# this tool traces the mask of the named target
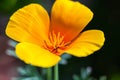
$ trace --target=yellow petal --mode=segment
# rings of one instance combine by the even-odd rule
[[[75,56],[80,57],[85,57],[100,49],[103,45],[105,40],[104,35],[104,33],[102,31],[98,30],[90,30],[86,31],[80,34],[81,35],[77,38],[78,39],[74,41],[70,46],[71,46],[66,52]]]
[[[30,42],[34,42],[34,43],[42,41],[40,40],[42,39],[46,39],[47,35],[48,35],[49,25],[49,17],[47,12],[46,11],[41,5],[37,4],[30,4],[16,11],[11,17],[6,29],[6,34],[13,39],[20,42],[24,42],[25,41]]]
[[[49,67],[53,66],[59,62],[61,58],[58,56],[52,53],[47,50],[45,50],[45,49],[40,47],[40,46],[33,44],[25,42],[21,42],[23,43],[19,43],[16,47],[16,53],[18,57],[26,63],[29,64],[40,67]]]
[[[57,0],[54,4],[52,8],[51,17],[51,30],[55,32],[57,34],[59,32],[63,35],[65,36],[65,40],[63,41],[69,41],[76,37],[90,21],[92,19],[93,15],[92,11],[88,8],[82,4],[78,2],[70,1],[72,0]]]

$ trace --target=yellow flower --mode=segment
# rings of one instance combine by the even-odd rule
[[[35,65],[33,66],[45,67],[49,67],[53,66],[59,62],[61,58],[60,59],[60,55],[61,55],[65,52],[72,55],[79,57],[85,57],[91,54],[95,51],[99,49],[103,46],[105,38],[104,39],[104,34],[102,31],[98,30],[89,30],[82,32],[81,32],[85,26],[89,23],[93,16],[93,14],[91,10],[82,4],[78,2],[76,2],[69,0],[56,0],[54,4],[53,5],[51,12],[51,16],[49,19],[49,16],[47,12],[41,5],[33,3],[34,4],[30,4],[16,11],[11,17],[6,29],[6,34],[11,38],[19,42],[16,47],[16,53],[19,58],[25,62],[25,63]]]

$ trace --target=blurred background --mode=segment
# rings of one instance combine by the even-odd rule
[[[119,0],[109,0],[111,1],[105,0],[78,0],[82,3],[87,6],[92,10],[94,14],[94,18],[93,19],[87,26],[84,30],[91,29],[99,29],[103,31],[104,31],[106,39],[104,46],[98,51],[91,55],[87,57],[83,58],[77,58],[73,56],[69,59],[66,61],[69,62],[65,65],[60,65],[60,80],[73,80],[72,77],[75,74],[79,75],[80,73],[81,68],[91,67],[92,70],[91,75],[91,76],[96,78],[98,80],[100,76],[106,76],[107,78],[107,80],[120,80],[120,55],[119,51],[120,47],[119,45],[120,37],[119,29],[120,25],[120,9]],[[8,49],[13,49],[14,51],[14,48],[10,46],[9,42],[10,40],[5,34],[5,29],[9,19],[12,14],[18,9],[30,3],[39,3],[44,6],[49,13],[50,13],[51,7],[54,1],[55,0],[0,0],[0,80],[11,80],[12,76],[13,77],[19,76],[17,69],[19,66],[23,66],[25,65],[23,62],[16,58],[7,54],[6,55]]]

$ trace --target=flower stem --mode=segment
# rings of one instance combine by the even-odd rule
[[[58,64],[54,66],[54,80],[59,80],[59,73],[58,68]]]
[[[47,69],[47,80],[52,80],[52,68],[51,67]]]

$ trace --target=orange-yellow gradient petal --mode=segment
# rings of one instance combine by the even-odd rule
[[[104,33],[102,31],[98,30],[90,30],[86,31],[80,34],[81,35],[77,38],[78,39],[74,41],[71,45],[71,46],[66,52],[75,56],[80,57],[85,57],[100,49],[103,45],[105,40],[104,35]]]
[[[81,32],[79,31],[82,31],[85,26],[89,23],[93,16],[93,14],[91,10],[82,4],[78,2],[76,2],[69,0],[57,0],[54,4],[52,8],[51,15],[51,30],[55,32],[56,33],[60,32],[64,37],[65,35],[64,41],[69,41],[71,40]]]
[[[40,40],[42,39],[46,39],[48,33],[49,27],[49,16],[47,12],[41,5],[37,4],[31,4],[29,5],[28,5],[16,11],[10,18],[10,20],[7,26],[6,30],[6,34],[13,39],[20,42],[24,42],[25,41],[30,42],[34,42],[34,43],[42,41]]]
[[[25,63],[35,65],[33,66],[43,67],[46,68],[44,67],[49,67],[53,66],[59,62],[61,58],[58,56],[50,52],[49,51],[42,48],[37,45],[25,42],[24,42],[17,44],[16,49],[16,53],[19,58],[25,62]]]

